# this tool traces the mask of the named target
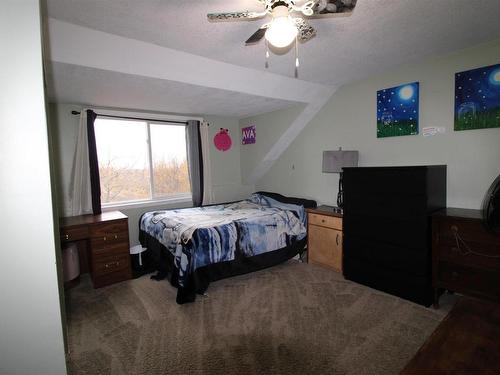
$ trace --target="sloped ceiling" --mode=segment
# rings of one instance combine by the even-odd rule
[[[206,13],[215,11],[260,10],[257,0],[109,0],[47,0],[46,54],[51,65],[47,67],[48,93],[51,101],[169,112],[244,117],[283,108],[299,103],[305,104],[302,112],[263,159],[262,163],[252,174],[252,180],[257,181],[261,177],[341,85],[355,81],[404,63],[417,61],[433,54],[442,54],[491,40],[500,38],[500,0],[358,0],[353,14],[349,17],[310,20],[319,33],[313,39],[299,46],[300,66],[298,79],[293,77],[295,56],[293,49],[283,54],[270,54],[269,67],[265,67],[265,47],[263,43],[245,47],[244,42],[265,20],[213,23],[206,21]]]

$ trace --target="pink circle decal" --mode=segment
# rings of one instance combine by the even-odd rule
[[[226,129],[220,128],[220,130],[214,137],[214,144],[216,148],[220,151],[226,151],[230,149],[232,145],[232,142],[228,129]]]

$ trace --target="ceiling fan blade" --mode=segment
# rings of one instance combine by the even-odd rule
[[[208,13],[207,16],[208,20],[213,22],[220,21],[245,20],[254,19],[264,17],[267,13],[266,11],[262,12],[255,12],[243,11],[241,12],[237,12],[215,13]]]
[[[295,21],[298,30],[297,39],[302,43],[307,41],[314,37],[316,34],[316,30],[305,21],[304,19],[300,18],[296,18]]]
[[[260,41],[264,36],[267,30],[268,29],[264,27],[263,29],[262,27],[259,29],[246,40],[245,43],[247,45],[256,43]]]
[[[338,0],[334,1],[330,0],[316,0],[314,6],[312,7],[313,13],[312,15],[305,15],[309,18],[320,18],[341,17],[350,16],[356,6],[357,0]]]

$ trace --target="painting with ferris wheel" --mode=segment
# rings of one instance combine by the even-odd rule
[[[466,130],[486,128],[496,128],[500,127],[500,64],[489,66],[457,73],[455,75],[455,107],[454,130]]]

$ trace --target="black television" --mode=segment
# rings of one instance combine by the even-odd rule
[[[487,229],[495,233],[500,234],[500,174],[494,181],[488,190],[484,198],[482,207],[484,224]]]

